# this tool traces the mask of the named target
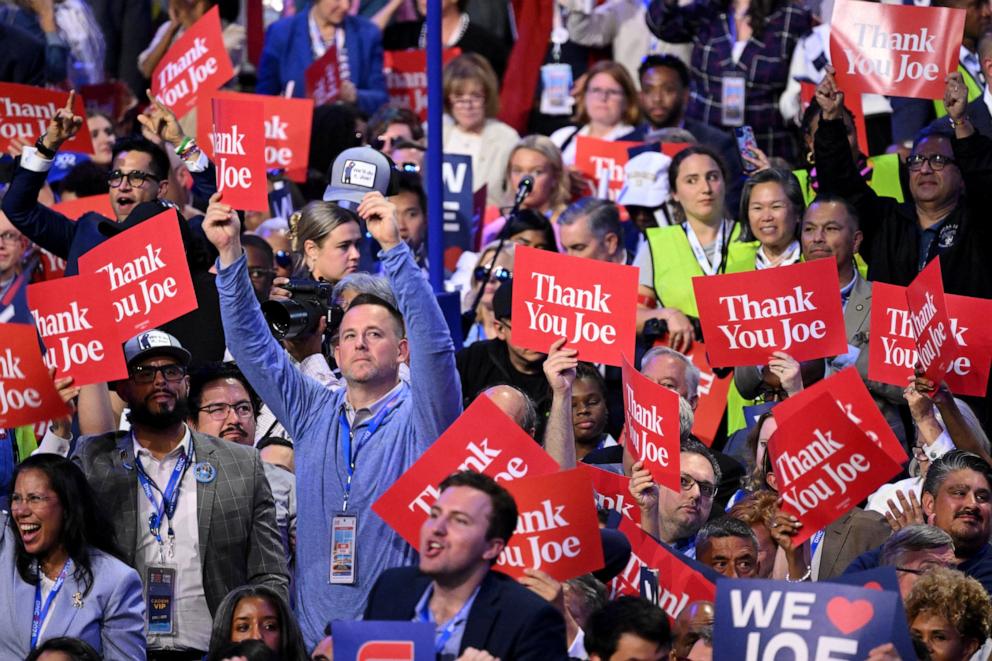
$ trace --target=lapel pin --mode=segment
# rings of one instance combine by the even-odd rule
[[[72,597],[72,603],[73,607],[78,609],[83,607],[83,603],[82,594],[79,592],[75,592]]]
[[[208,483],[213,481],[216,476],[216,469],[208,462],[198,462],[194,468],[194,476],[197,482],[202,483]]]

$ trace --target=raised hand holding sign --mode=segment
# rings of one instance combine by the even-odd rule
[[[355,212],[365,221],[369,232],[386,252],[400,243],[401,239],[397,222],[395,205],[377,191],[366,193]]]

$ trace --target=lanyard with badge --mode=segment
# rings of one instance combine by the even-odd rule
[[[41,585],[40,577],[36,587],[31,632],[30,649],[34,650],[37,645],[41,630],[47,617],[52,604],[55,598],[61,589],[69,573],[72,569],[73,564],[70,557],[65,563],[46,599],[42,604]]]
[[[541,67],[542,90],[540,101],[540,113],[548,115],[572,115],[574,101],[571,95],[571,90],[573,83],[573,73],[570,64],[560,62],[562,46],[570,39],[562,17],[562,9],[556,6],[554,10],[551,36],[552,48],[551,56],[552,62]]]
[[[726,249],[729,243],[732,221],[724,220],[721,225],[714,248],[712,260],[706,256],[705,252],[694,230],[688,222],[682,223],[682,227],[686,234],[687,238],[696,260],[706,276],[723,272],[725,267]]]
[[[154,635],[175,635],[174,611],[177,571],[175,564],[166,561],[165,545],[160,534],[164,516],[167,521],[167,535],[169,543],[168,559],[174,560],[175,550],[175,534],[173,525],[182,481],[189,467],[195,460],[194,450],[191,442],[188,457],[185,451],[181,451],[164,492],[158,486],[147,473],[139,457],[135,455],[135,462],[139,483],[153,510],[149,518],[149,530],[158,545],[160,562],[146,566],[146,578],[148,633]],[[161,500],[156,502],[155,492],[161,496]]]
[[[724,126],[737,127],[744,125],[745,121],[746,79],[744,73],[737,71],[730,71],[723,74],[721,80],[721,122]],[[732,52],[737,42],[736,20],[733,12],[728,12],[727,19],[730,45]]]
[[[479,590],[477,587],[476,590],[465,602],[456,614],[446,622],[440,631],[436,631],[435,636],[435,654],[441,655],[452,636],[459,623],[465,620]],[[418,621],[423,623],[434,624],[429,607],[430,598],[424,600],[423,608],[417,613]]]
[[[357,515],[348,511],[351,488],[358,454],[375,433],[392,410],[393,404],[399,396],[398,392],[384,404],[378,412],[369,422],[360,438],[356,440],[346,412],[342,407],[339,417],[343,450],[346,461],[347,477],[344,486],[344,495],[342,509],[332,519],[330,583],[352,585],[357,582]]]

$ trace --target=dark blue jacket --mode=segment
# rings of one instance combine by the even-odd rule
[[[486,651],[494,657],[519,661],[563,661],[568,658],[564,621],[560,613],[548,602],[504,574],[491,570],[483,580],[478,594],[470,609],[459,651],[460,655],[469,647]],[[376,582],[369,596],[365,619],[407,621],[413,620],[417,603],[433,580],[414,567],[400,567],[386,570]]]
[[[294,16],[281,19],[271,25],[267,31],[258,70],[257,93],[275,95],[281,94],[290,80],[295,81],[294,97],[301,98],[306,96],[304,71],[314,62],[308,23],[309,7]],[[383,50],[380,30],[371,22],[361,17],[349,15],[345,17],[343,24],[351,80],[357,88],[357,103],[361,110],[370,115],[389,100],[383,68]]]
[[[992,596],[992,548],[989,544],[985,544],[972,556],[962,561],[956,568],[981,583],[988,593]],[[844,571],[844,575],[875,568],[879,566],[881,551],[881,547],[866,552],[856,558]]]

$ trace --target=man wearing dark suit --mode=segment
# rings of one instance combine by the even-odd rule
[[[684,116],[690,98],[690,77],[686,65],[674,55],[648,55],[639,67],[640,97],[641,105],[646,121],[622,139],[652,142],[651,133],[666,129],[682,128],[689,132],[700,144],[710,147],[719,153],[727,169],[728,209],[737,209],[743,183],[742,163],[736,141],[730,134]]]
[[[148,591],[158,598],[149,600],[148,659],[200,659],[209,647],[212,617],[227,592],[244,584],[266,584],[288,599],[288,578],[272,495],[256,450],[195,432],[186,427],[189,354],[172,335],[153,329],[131,339],[123,347],[130,377],[112,385],[129,407],[130,431],[80,438],[73,457],[91,484],[99,505],[111,514],[123,559],[137,569]]]
[[[386,570],[372,587],[364,619],[431,622],[435,629],[438,654],[440,659],[456,659],[468,652],[485,652],[500,659],[550,661],[567,659],[565,628],[561,614],[547,602],[512,579],[491,569],[514,531],[519,513],[511,495],[488,476],[465,471],[451,475],[440,484],[440,495],[421,529],[419,567],[403,567]]]

